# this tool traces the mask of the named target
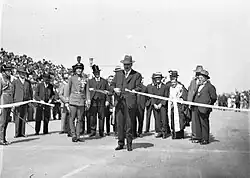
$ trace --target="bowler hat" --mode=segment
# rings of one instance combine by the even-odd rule
[[[200,71],[200,75],[202,75],[206,77],[208,79],[210,79],[209,74],[209,72],[203,69],[203,70]]]
[[[170,77],[178,77],[179,76],[177,71],[172,71],[171,69],[170,73]]]
[[[120,66],[116,66],[114,70],[114,72],[117,72],[123,70]]]
[[[18,67],[17,71],[23,73],[27,73],[27,72],[24,67],[20,66],[21,67]]]
[[[192,71],[197,72],[201,72],[203,70],[203,66],[199,65],[197,65],[195,70]]]
[[[163,76],[161,72],[157,72],[153,74],[152,78],[163,78]]]
[[[124,64],[131,64],[135,62],[135,61],[132,60],[132,56],[128,55],[125,55],[124,60],[119,61]]]
[[[94,64],[92,67],[93,73],[101,71],[99,68],[99,66]]]

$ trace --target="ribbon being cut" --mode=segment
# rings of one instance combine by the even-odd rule
[[[30,103],[36,103],[46,105],[52,107],[54,107],[54,104],[51,104],[39,101],[34,100],[30,100],[28,101],[19,102],[8,104],[0,105],[0,109],[7,108],[17,107],[23,105]]]

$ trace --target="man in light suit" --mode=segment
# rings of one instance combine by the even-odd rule
[[[26,78],[27,74],[26,70],[22,67],[19,67],[17,71],[18,71],[19,77],[15,80],[13,82],[13,99],[14,103],[19,102],[31,100],[33,99],[33,92],[31,84]],[[25,137],[25,122],[23,121],[24,120],[26,120],[27,116],[28,108],[28,104],[24,105],[22,105],[18,107],[15,108],[15,116],[14,114],[15,122],[15,138],[20,137]],[[22,120],[21,120],[20,118],[24,119]]]
[[[199,103],[212,105],[216,102],[217,98],[216,90],[214,86],[212,85],[208,79],[210,79],[209,74],[206,70],[201,70],[201,71],[198,77],[199,78],[199,82],[197,90],[195,94],[194,95],[194,102]],[[200,125],[196,124],[196,138],[197,140],[192,141],[204,145],[209,143],[209,136],[210,132],[209,125],[209,116],[212,111],[212,109],[210,108],[193,106],[194,114],[194,118],[195,116],[197,121],[199,118],[200,124]]]
[[[11,74],[12,66],[8,65],[3,65],[1,66],[2,76],[0,80],[0,105],[9,104],[13,103],[13,86],[10,80],[11,78],[10,79]],[[8,145],[9,143],[6,139],[6,132],[9,120],[11,109],[12,108],[0,108],[0,145]]]
[[[106,80],[101,77],[100,76],[100,71],[101,71],[97,65],[93,65],[92,67],[94,76],[94,78],[90,79],[89,82],[90,96],[91,102],[90,111],[89,109],[90,114],[91,128],[91,132],[90,137],[92,137],[96,135],[97,118],[97,114],[98,114],[99,126],[99,136],[102,137],[104,136],[104,126],[105,110],[105,106],[106,108],[109,104],[109,102],[107,100],[107,95],[103,93],[93,91],[96,89],[106,91],[108,95],[108,90],[109,88],[107,80]]]
[[[60,134],[68,133],[68,136],[72,135],[70,134],[69,123],[69,108],[66,107],[65,104],[68,103],[69,98],[67,97],[68,89],[69,91],[68,84],[68,74],[64,74],[63,76],[63,80],[59,88],[59,97],[62,103],[62,107],[61,122],[61,130]]]
[[[47,103],[52,103],[52,101],[54,94],[53,87],[50,83],[51,78],[49,74],[44,74],[43,77],[43,82],[40,83],[36,86],[34,99],[38,101],[41,101]],[[51,110],[50,106],[45,105],[41,104],[37,104],[35,128],[36,135],[39,135],[41,124],[42,119],[43,121],[43,134],[48,134],[48,126],[51,114]]]
[[[125,58],[121,62],[124,66],[124,70],[117,72],[116,73],[113,81],[111,85],[111,90],[114,91],[117,103],[115,108],[116,112],[117,123],[118,133],[118,147],[114,150],[120,150],[124,148],[125,135],[126,135],[127,145],[127,149],[128,151],[132,151],[132,129],[134,126],[135,122],[136,100],[136,94],[131,93],[124,90],[126,89],[138,91],[141,91],[141,82],[142,78],[141,74],[131,68],[134,61],[132,60],[132,56],[126,55],[125,54]]]

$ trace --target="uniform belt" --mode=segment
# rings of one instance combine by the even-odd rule
[[[77,94],[83,94],[83,93],[75,91],[74,93]]]
[[[1,94],[10,94],[12,93],[8,93],[4,92]]]

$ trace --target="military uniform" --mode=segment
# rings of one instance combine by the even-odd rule
[[[87,83],[87,78],[81,75],[80,76],[76,75],[73,75],[69,80],[69,89],[67,95],[69,99],[68,104],[69,102],[70,114],[70,128],[73,142],[79,141],[80,137],[81,127],[81,123],[82,115],[84,114],[84,110],[86,105],[86,101],[90,102],[89,90],[88,81]],[[79,68],[83,69],[83,64],[80,64],[75,66],[75,71],[78,67]],[[77,119],[76,122],[76,126],[74,123],[75,119]]]
[[[10,104],[13,103],[13,87],[9,76],[3,75],[2,76],[0,80],[0,105]],[[10,115],[11,109],[12,108],[1,108],[0,111],[0,145],[4,145],[8,144],[7,140],[6,139],[6,132]],[[11,70],[11,67],[9,66],[5,66],[4,65],[3,70]]]

